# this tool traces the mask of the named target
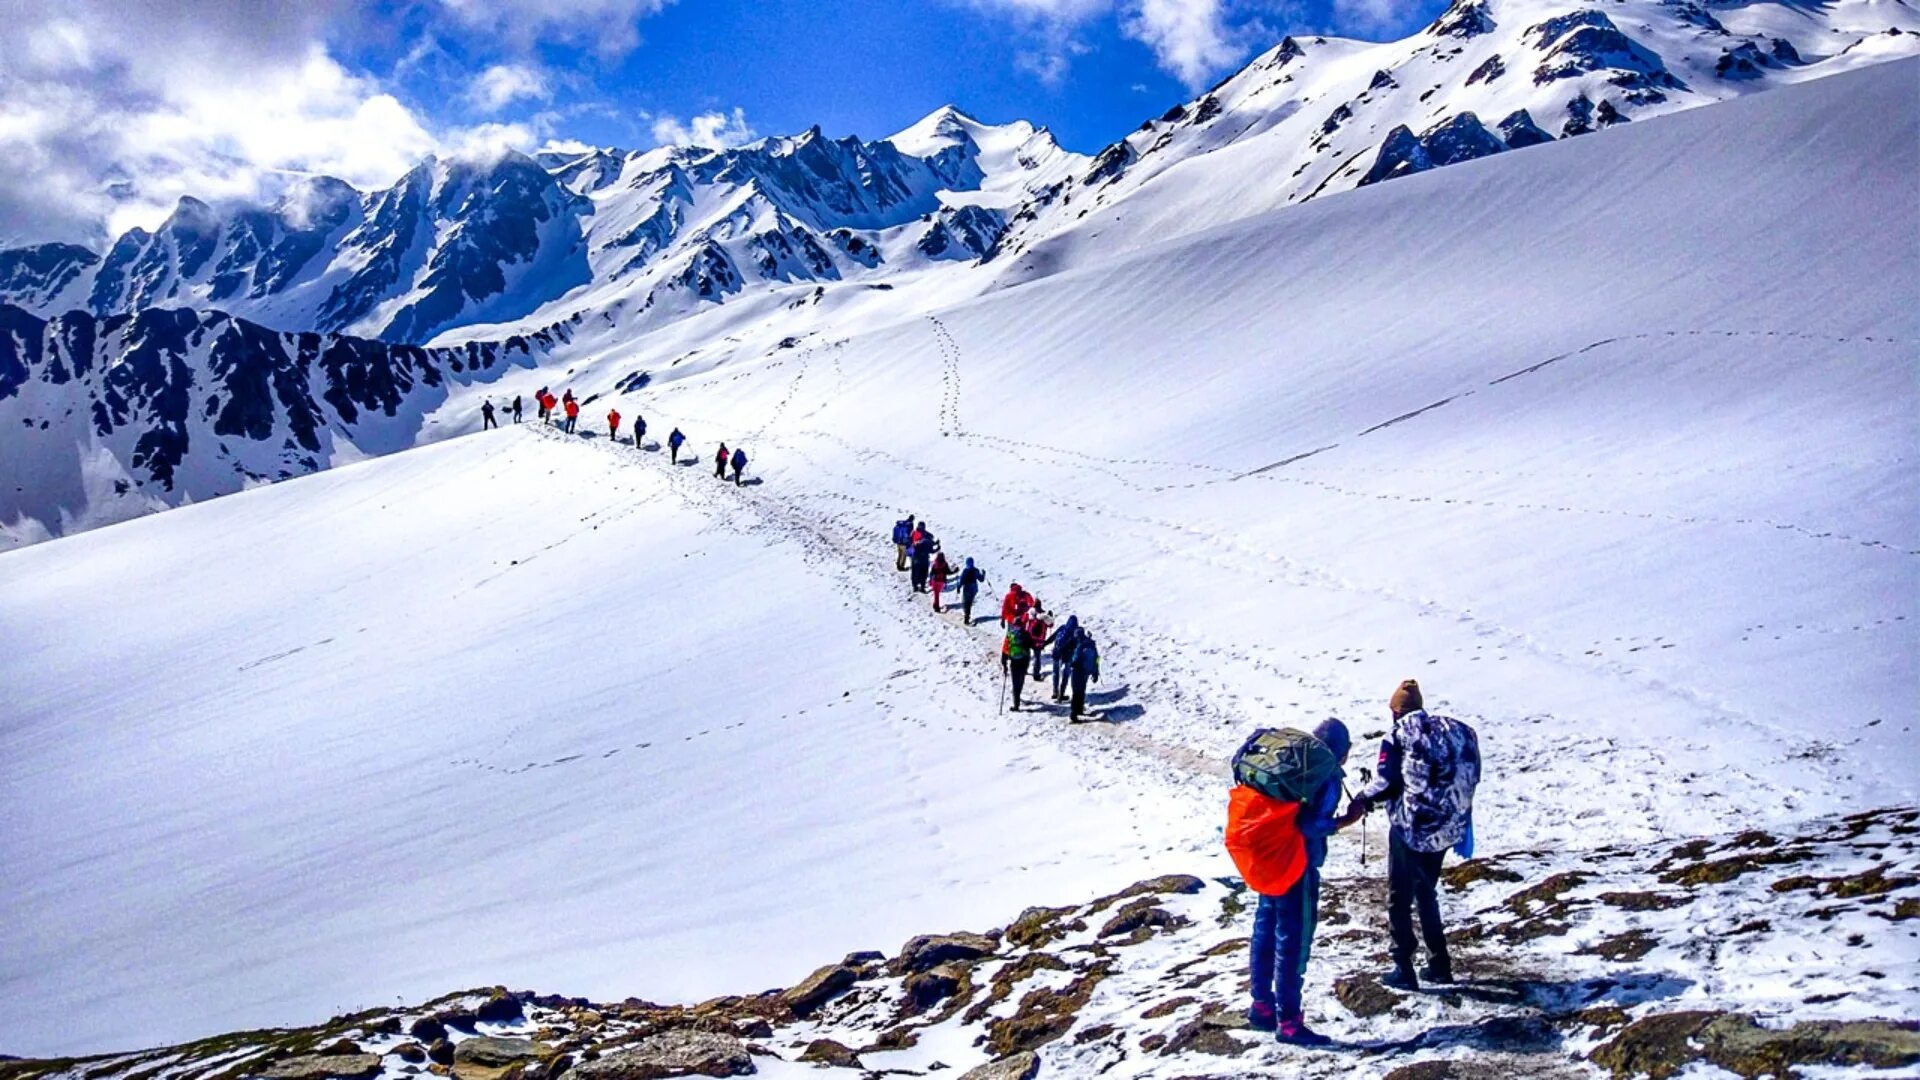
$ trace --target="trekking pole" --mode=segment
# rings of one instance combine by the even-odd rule
[[[1005,712],[1005,698],[1008,676],[1007,668],[1003,665],[1002,679],[1001,681],[999,705],[997,711],[1001,712]]]

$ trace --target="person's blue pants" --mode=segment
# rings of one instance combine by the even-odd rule
[[[1319,885],[1317,870],[1309,869],[1288,893],[1280,896],[1261,896],[1255,912],[1251,943],[1252,994],[1255,1001],[1273,1005],[1277,1016],[1283,1019],[1301,1016],[1302,987],[1316,920]]]

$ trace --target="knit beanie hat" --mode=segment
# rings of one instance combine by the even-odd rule
[[[1405,714],[1423,709],[1422,693],[1417,681],[1409,679],[1402,682],[1390,698],[1390,711],[1396,718]]]

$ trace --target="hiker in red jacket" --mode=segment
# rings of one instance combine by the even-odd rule
[[[580,409],[578,401],[574,399],[569,391],[564,401],[564,407],[566,416],[564,430],[570,434],[574,433]]]
[[[1037,597],[1032,597],[1032,610],[1025,616],[1025,625],[1032,648],[1032,677],[1038,682],[1042,677],[1043,658],[1046,646],[1050,640],[1051,622]]]
[[[610,441],[617,441],[617,432],[620,424],[621,416],[617,409],[609,410],[607,417],[609,429],[609,437]]]
[[[1010,627],[1023,620],[1031,606],[1032,598],[1017,582],[1012,584],[1003,601],[1001,620],[1004,626]]]
[[[729,458],[729,449],[723,441],[719,446],[716,456],[716,468],[715,477],[725,479],[725,472]]]

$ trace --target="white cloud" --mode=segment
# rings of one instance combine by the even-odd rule
[[[673,116],[656,117],[652,125],[652,137],[659,145],[675,145],[717,148],[738,146],[757,139],[757,132],[748,124],[742,108],[736,106],[730,113],[717,110],[699,114],[684,122]]]
[[[469,30],[493,37],[516,49],[525,50],[544,42],[588,47],[607,57],[619,57],[639,45],[639,21],[662,10],[671,0],[573,0],[563,3],[552,0],[440,0],[440,5]]]
[[[552,97],[552,88],[544,71],[532,65],[521,63],[503,63],[487,67],[474,80],[468,91],[469,100],[485,113],[497,112],[516,101],[525,100],[549,101]]]
[[[1077,35],[1091,20],[1117,16],[1122,33],[1153,51],[1157,65],[1195,91],[1247,55],[1246,26],[1230,24],[1230,8],[1260,5],[1265,0],[1244,0],[1231,6],[1227,0],[964,0],[970,7],[1011,18],[1035,40],[1034,46],[1015,52],[1015,65],[1051,86],[1066,78],[1074,58],[1088,51]],[[1363,3],[1390,3],[1396,0],[1356,0]]]
[[[322,0],[257,0],[243,8],[194,2],[113,4],[98,0],[25,0],[24,9],[0,24],[0,53],[10,60],[0,71],[0,160],[0,234],[18,241],[54,239],[102,240],[132,225],[156,226],[184,193],[210,200],[272,197],[299,174],[324,172],[361,185],[387,184],[439,144],[424,122],[371,77],[347,70],[320,43],[324,20],[336,5]]]
[[[1139,0],[1122,24],[1127,34],[1151,48],[1161,66],[1191,90],[1197,91],[1245,55],[1245,48],[1226,27],[1222,0]]]

